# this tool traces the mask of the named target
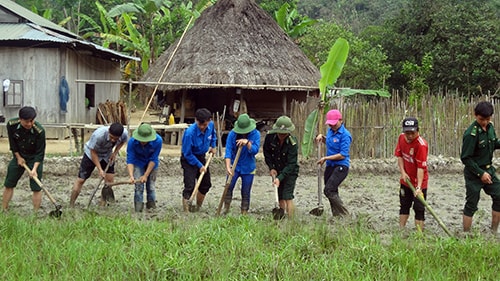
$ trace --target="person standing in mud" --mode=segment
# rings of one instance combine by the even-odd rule
[[[81,191],[82,187],[85,182],[91,175],[96,166],[99,172],[99,177],[104,178],[106,183],[110,183],[114,182],[114,162],[121,148],[128,141],[128,133],[121,123],[114,123],[109,126],[104,126],[100,127],[93,132],[90,138],[85,144],[83,157],[81,161],[77,179],[75,180],[70,199],[70,207],[75,207],[75,202]]]
[[[482,101],[477,104],[474,110],[475,120],[467,129],[464,133],[461,154],[461,160],[464,165],[464,174],[466,189],[466,202],[463,211],[463,229],[466,233],[471,230],[473,214],[478,210],[477,206],[479,201],[481,189],[492,198],[492,210],[491,231],[496,234],[500,221],[500,180],[496,174],[496,168],[492,166],[492,161],[494,150],[500,148],[500,141],[497,137],[491,119],[494,112],[494,107],[490,102]]]
[[[206,195],[211,187],[211,182],[210,169],[205,169],[206,157],[207,152],[215,155],[217,144],[216,130],[214,124],[211,120],[211,112],[205,108],[196,109],[195,116],[195,123],[189,126],[185,131],[182,141],[181,157],[180,160],[183,171],[184,183],[184,188],[182,194],[182,203],[184,212],[190,211],[189,204],[189,200],[194,190],[197,179],[201,173],[205,173],[200,184],[196,198],[196,210],[199,210],[203,203]]]
[[[400,201],[399,220],[399,224],[400,228],[405,227],[407,223],[412,205],[415,212],[415,225],[418,231],[424,230],[425,212],[425,205],[416,197],[422,195],[426,200],[427,196],[428,176],[427,162],[428,152],[428,145],[426,140],[419,135],[419,129],[418,120],[412,117],[404,118],[402,125],[403,131],[399,136],[394,154],[397,158],[400,175],[400,188],[399,197]],[[415,194],[405,181],[409,180],[415,188]]]
[[[255,155],[259,152],[260,144],[260,133],[256,128],[256,121],[248,116],[246,113],[240,115],[235,123],[234,128],[229,132],[226,143],[225,162],[227,175],[232,175],[232,179],[228,187],[227,193],[224,199],[224,215],[229,212],[231,202],[234,188],[238,178],[241,178],[241,194],[242,198],[241,205],[241,214],[246,215],[248,212],[250,204],[250,196],[256,168],[256,162]],[[234,170],[234,174],[232,174],[232,165],[236,159],[237,151],[241,147],[242,149],[237,164]]]
[[[163,140],[149,124],[143,123],[133,133],[127,144],[127,169],[131,183],[135,183],[134,202],[134,208],[136,212],[142,212],[144,207],[143,199],[144,189],[146,187],[146,209],[156,209],[156,192],[155,190],[157,174],[159,163],[159,157],[163,144]]]
[[[326,156],[322,157],[318,160],[317,164],[322,165],[326,162],[326,167],[324,173],[324,195],[328,198],[331,208],[333,216],[342,216],[348,214],[348,212],[339,196],[339,187],[346,177],[347,177],[350,165],[350,148],[352,141],[352,137],[350,133],[343,124],[342,115],[339,110],[329,110],[326,116],[326,120],[325,124],[328,125],[327,135],[318,134],[316,138],[316,142],[321,142],[326,144]]]
[[[263,149],[265,161],[270,171],[270,175],[274,178],[273,184],[278,187],[278,191],[279,205],[281,209],[285,210],[288,217],[292,218],[294,214],[294,205],[293,203],[295,186],[299,171],[298,158],[298,146],[296,137],[291,135],[295,128],[291,119],[287,116],[281,116],[276,121],[272,128],[267,134],[264,142]]]
[[[42,125],[37,121],[35,121],[36,116],[36,112],[33,107],[25,106],[20,109],[17,118],[10,119],[7,123],[7,130],[10,149],[13,155],[12,160],[8,163],[7,174],[4,183],[4,188],[2,202],[3,211],[7,211],[10,202],[13,196],[14,189],[25,170],[24,165],[27,165],[31,171],[29,174],[30,180],[30,187],[33,193],[32,198],[33,205],[35,213],[40,208],[42,197],[41,187],[32,179],[36,177],[41,179],[43,171],[43,164],[46,146],[45,131]]]

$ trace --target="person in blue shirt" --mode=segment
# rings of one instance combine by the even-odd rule
[[[226,215],[229,211],[232,198],[233,190],[238,179],[241,178],[241,194],[242,198],[241,203],[241,214],[247,214],[250,206],[250,195],[256,168],[256,162],[255,155],[259,152],[260,144],[260,133],[256,128],[256,121],[248,116],[247,114],[240,115],[235,123],[234,127],[229,133],[226,142],[225,161],[227,174],[233,176],[228,187],[227,193],[224,199],[224,212]],[[231,168],[234,161],[239,147],[242,147],[242,149],[236,166],[234,170],[234,174],[232,174]]]
[[[133,132],[132,136],[129,140],[127,146],[127,169],[130,179],[130,183],[135,183],[134,206],[136,212],[142,212],[144,206],[143,199],[144,187],[146,187],[147,200],[146,205],[147,210],[156,208],[156,199],[155,186],[159,162],[159,156],[162,148],[163,140],[149,124],[143,123]]]
[[[206,195],[211,187],[211,178],[209,168],[205,169],[206,157],[207,152],[215,154],[217,141],[216,132],[214,124],[211,120],[211,112],[205,108],[201,108],[195,111],[195,122],[185,130],[182,141],[182,148],[180,162],[183,170],[184,184],[184,188],[182,194],[182,203],[184,212],[190,211],[188,201],[192,194],[197,180],[201,173],[205,173],[200,184],[196,197],[196,209],[192,210],[198,210],[202,205]]]
[[[81,161],[77,179],[75,180],[70,199],[70,207],[75,207],[76,200],[80,193],[84,183],[91,175],[94,169],[97,168],[99,173],[99,177],[104,178],[106,183],[110,183],[114,182],[114,162],[121,148],[128,141],[128,133],[121,123],[114,123],[109,126],[104,126],[100,127],[93,132],[90,138],[85,144],[83,157]]]
[[[350,133],[343,124],[342,116],[339,110],[329,110],[326,116],[326,125],[328,125],[327,133],[326,137],[320,133],[316,138],[316,142],[322,142],[326,144],[326,156],[320,158],[317,163],[319,165],[323,165],[326,161],[326,167],[324,173],[324,194],[329,200],[333,216],[346,215],[348,212],[340,198],[338,192],[338,187],[344,180],[347,177],[350,165],[350,148],[352,141],[352,137]]]

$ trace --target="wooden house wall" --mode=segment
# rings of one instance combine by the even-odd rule
[[[0,63],[3,65],[0,68],[0,76],[1,80],[7,79],[14,80],[22,80],[24,89],[24,97],[21,105],[31,106],[35,107],[38,112],[37,120],[44,122],[58,122],[58,115],[59,99],[56,91],[59,83],[59,62],[57,50],[51,49],[17,48],[0,48]],[[2,102],[2,111],[7,119],[18,116],[19,107],[4,107]]]
[[[185,117],[189,123],[194,117],[194,111],[199,108],[205,107],[214,112],[219,112],[221,115],[226,105],[226,114],[231,113],[234,100],[244,99],[247,111],[251,117],[259,119],[274,119],[285,113],[289,115],[291,108],[291,102],[294,100],[305,102],[308,95],[313,95],[313,92],[310,93],[302,91],[284,91],[262,90],[251,90],[243,89],[237,93],[236,89],[232,88],[216,88],[212,89],[186,90],[184,103],[185,109]],[[180,118],[183,91],[176,91],[166,93],[166,104],[171,105],[175,110],[175,116]],[[286,107],[286,111],[282,110]]]
[[[85,83],[76,83],[76,79],[83,80],[121,80],[120,63],[93,57],[87,56],[68,50],[67,55],[67,63],[64,63],[66,76],[70,89],[70,100],[71,104],[68,108],[68,113],[71,117],[71,121],[65,122],[78,123],[96,123],[97,107],[99,103],[103,103],[108,101],[118,102],[120,98],[120,84],[112,83],[90,83],[95,85],[95,106],[88,109],[85,105]]]
[[[85,83],[75,83],[76,79],[92,80],[121,80],[119,62],[114,62],[86,55],[64,48],[25,48],[1,47],[0,52],[0,79],[22,80],[24,84],[24,94],[23,105],[36,107],[38,113],[37,120],[42,123],[95,123],[96,107],[88,109],[85,106]],[[120,97],[120,84],[95,83],[95,101],[96,105],[107,100],[118,101]],[[62,76],[65,76],[68,82],[70,91],[67,106],[67,113],[61,113],[59,101],[59,87]],[[4,107],[2,102],[0,106],[0,112],[8,119],[17,116],[19,107]]]

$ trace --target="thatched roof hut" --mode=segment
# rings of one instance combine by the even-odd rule
[[[205,106],[213,111],[221,111],[224,105],[231,106],[230,114],[234,100],[245,101],[249,114],[255,117],[275,117],[285,113],[292,99],[305,100],[308,94],[316,94],[318,90],[319,71],[271,17],[252,0],[219,0],[215,5],[206,9],[187,32],[180,42],[176,42],[161,55],[144,76],[145,81],[152,82],[151,87],[159,83],[158,89],[174,95],[167,94],[167,104],[177,103],[182,106],[177,114],[189,117],[190,106],[194,109]],[[190,100],[186,106],[184,99]]]

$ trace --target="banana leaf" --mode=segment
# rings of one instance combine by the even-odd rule
[[[327,61],[319,68],[322,76],[319,82],[320,96],[321,94],[321,101],[317,109],[312,112],[311,113],[306,120],[305,126],[305,130],[301,146],[302,154],[307,159],[313,149],[314,130],[318,125],[318,133],[322,133],[322,122],[318,123],[318,114],[324,114],[323,110],[327,100],[327,94],[328,88],[330,88],[334,85],[341,73],[344,65],[346,61],[349,50],[349,44],[344,38],[338,38],[330,50]]]
[[[321,95],[321,100],[326,102],[327,87],[330,87],[334,85],[341,74],[347,58],[349,50],[349,45],[347,41],[342,38],[338,38],[330,50],[328,58],[326,62],[320,67],[320,71],[322,76],[319,82],[319,88]]]
[[[301,146],[302,155],[306,157],[310,155],[312,152],[313,148],[313,144],[314,142],[312,141],[315,135],[315,132],[316,124],[318,120],[318,109],[314,109],[308,116],[306,120],[303,138]]]
[[[370,90],[350,89],[342,89],[340,90],[339,91],[339,95],[342,96],[346,97],[347,96],[352,96],[358,94],[366,95],[370,95],[384,97],[391,97],[391,94],[388,92],[384,90]]]

